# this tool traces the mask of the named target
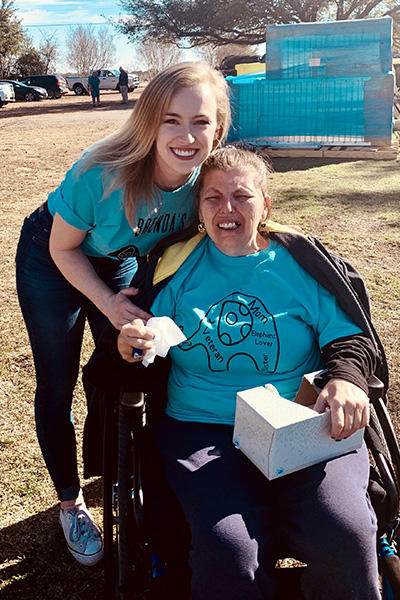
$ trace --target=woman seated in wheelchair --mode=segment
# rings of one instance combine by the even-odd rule
[[[274,569],[282,541],[289,555],[307,564],[302,580],[302,591],[307,600],[375,600],[380,598],[376,548],[376,518],[368,499],[369,462],[366,446],[351,453],[270,481],[232,444],[237,391],[272,383],[283,397],[293,400],[304,374],[326,367],[328,381],[319,396],[315,408],[319,413],[329,408],[332,416],[331,436],[339,442],[369,422],[368,377],[376,368],[378,356],[370,337],[340,308],[336,298],[311,276],[270,232],[272,222],[266,221],[271,203],[267,191],[268,167],[260,157],[249,151],[228,146],[214,152],[202,166],[198,195],[199,231],[188,256],[151,302],[151,313],[156,316],[170,316],[182,330],[188,340],[170,350],[171,366],[168,383],[168,403],[165,416],[154,428],[155,443],[162,456],[166,478],[179,499],[192,534],[190,564],[192,571],[191,600],[244,600],[273,599],[275,591]],[[124,326],[118,338],[119,353],[131,363],[153,347],[153,331],[140,319]],[[303,234],[293,231],[288,234],[299,238]]]

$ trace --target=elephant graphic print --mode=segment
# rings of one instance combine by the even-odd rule
[[[272,240],[265,251],[241,257],[232,257],[221,254],[207,238],[198,246],[156,297],[152,305],[152,314],[170,316],[183,331],[186,341],[170,350],[171,366],[168,387],[167,415],[182,420],[197,422],[234,424],[237,392],[271,383],[285,399],[294,400],[304,374],[324,368],[320,349],[332,340],[360,333],[359,329],[340,308],[335,298],[309,275],[282,246]]]
[[[198,329],[180,345],[180,350],[189,352],[199,346],[204,349],[208,358],[209,369],[214,372],[230,370],[233,359],[241,357],[248,359],[252,362],[256,371],[265,372],[275,372],[279,357],[279,341],[274,318],[261,300],[254,296],[246,295],[241,292],[234,292],[212,305],[204,316],[199,321]]]

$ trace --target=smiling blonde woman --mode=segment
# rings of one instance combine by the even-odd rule
[[[78,374],[80,353],[85,319],[88,319],[95,342],[108,320],[118,329],[136,317],[146,318],[149,314],[135,307],[129,298],[137,292],[129,286],[139,260],[163,237],[184,227],[195,217],[195,186],[201,163],[226,135],[231,120],[227,86],[221,74],[201,63],[182,63],[173,66],[158,75],[147,85],[126,123],[119,131],[89,149],[67,173],[59,188],[50,194],[47,201],[24,221],[17,253],[17,285],[19,300],[30,338],[35,364],[37,383],[35,410],[38,438],[46,464],[61,502],[60,518],[69,549],[76,559],[83,564],[94,564],[101,559],[103,552],[102,537],[84,503],[77,470],[75,435],[71,415],[72,396]]]

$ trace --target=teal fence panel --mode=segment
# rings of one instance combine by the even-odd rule
[[[267,26],[266,72],[262,74],[250,74],[228,79],[232,94],[233,124],[229,134],[229,140],[250,140],[269,145],[317,145],[326,144],[379,145],[391,143],[394,82],[391,51],[392,22],[390,18],[338,22]]]

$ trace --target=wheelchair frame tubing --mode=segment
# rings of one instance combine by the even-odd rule
[[[114,514],[115,500],[115,486],[117,466],[117,450],[116,446],[117,434],[117,415],[114,407],[107,405],[105,414],[103,440],[103,524],[104,546],[104,566],[106,594],[110,600],[115,600],[117,592],[116,587],[117,576],[115,548],[114,540],[115,518]]]
[[[144,563],[143,550],[140,543],[138,530],[135,523],[134,506],[134,489],[135,447],[133,433],[133,425],[120,408],[119,419],[118,462],[118,572],[118,587],[121,600],[129,600],[142,598],[148,587],[147,577],[148,573]]]

